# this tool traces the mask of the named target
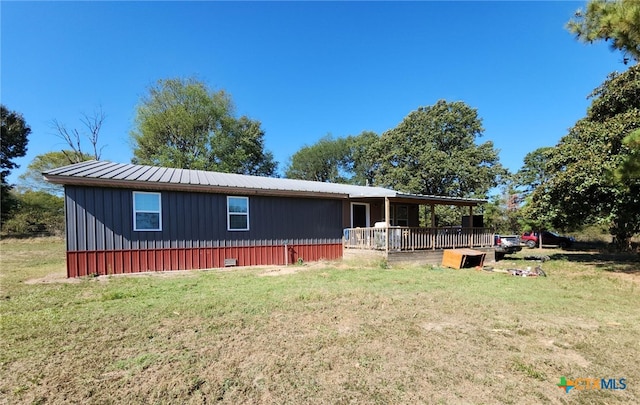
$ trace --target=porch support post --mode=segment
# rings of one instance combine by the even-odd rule
[[[436,224],[435,225],[436,220],[435,209],[435,205],[433,204],[430,205],[431,217],[431,227],[434,228],[435,228]]]
[[[436,222],[435,205],[431,203],[430,207],[431,215],[431,226],[432,230],[431,231],[431,241],[432,249],[435,250],[436,246],[436,237],[437,231],[436,226]]]
[[[385,246],[385,252],[388,256],[388,254],[390,243],[390,202],[388,197],[385,197],[385,228],[386,236],[385,241],[386,239]]]
[[[473,211],[473,206],[469,206],[470,225],[471,229],[470,235],[469,246],[471,248],[473,248],[474,230]]]

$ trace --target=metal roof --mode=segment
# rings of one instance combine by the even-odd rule
[[[407,194],[385,188],[268,177],[255,176],[197,170],[157,167],[144,165],[126,164],[92,160],[62,167],[43,172],[45,179],[55,184],[137,188],[148,189],[168,189],[207,192],[216,192],[273,195],[293,195],[311,197],[323,195],[338,198],[399,198],[462,205],[477,205],[487,200]]]

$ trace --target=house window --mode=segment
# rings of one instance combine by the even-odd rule
[[[397,206],[396,212],[395,223],[396,226],[408,226],[408,206],[400,205],[401,206]]]
[[[237,197],[227,196],[227,231],[245,231],[249,230],[249,201],[248,197]]]
[[[143,192],[133,192],[133,213],[134,231],[162,231],[161,216],[161,193]]]
[[[390,225],[395,226],[408,226],[408,206],[400,205],[391,205],[390,210]]]

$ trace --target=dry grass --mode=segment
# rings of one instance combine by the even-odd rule
[[[631,403],[640,398],[640,366],[638,362],[640,326],[640,266],[635,255],[621,258],[585,252],[543,251],[554,259],[542,265],[550,277],[531,279],[481,271],[415,267],[389,269],[352,263],[327,263],[298,267],[182,272],[172,276],[151,275],[86,279],[74,282],[55,282],[64,279],[63,243],[51,241],[2,241],[2,252],[2,319],[0,403],[54,404],[71,403],[386,403]],[[560,377],[627,378],[627,390],[565,393],[556,386]],[[536,266],[522,257],[539,251],[529,250],[495,265],[501,268]]]

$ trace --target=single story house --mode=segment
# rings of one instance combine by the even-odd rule
[[[384,188],[285,179],[97,161],[88,161],[47,171],[42,175],[50,182],[64,185],[68,277],[173,270],[215,268],[236,265],[284,265],[302,261],[341,258],[346,251],[409,252],[457,247],[486,247],[492,245],[493,235],[485,229],[470,223],[456,229],[435,227],[434,204],[469,206],[469,218],[474,218],[472,209],[487,200],[442,197],[407,194]],[[419,205],[431,205],[431,227],[419,228]]]

